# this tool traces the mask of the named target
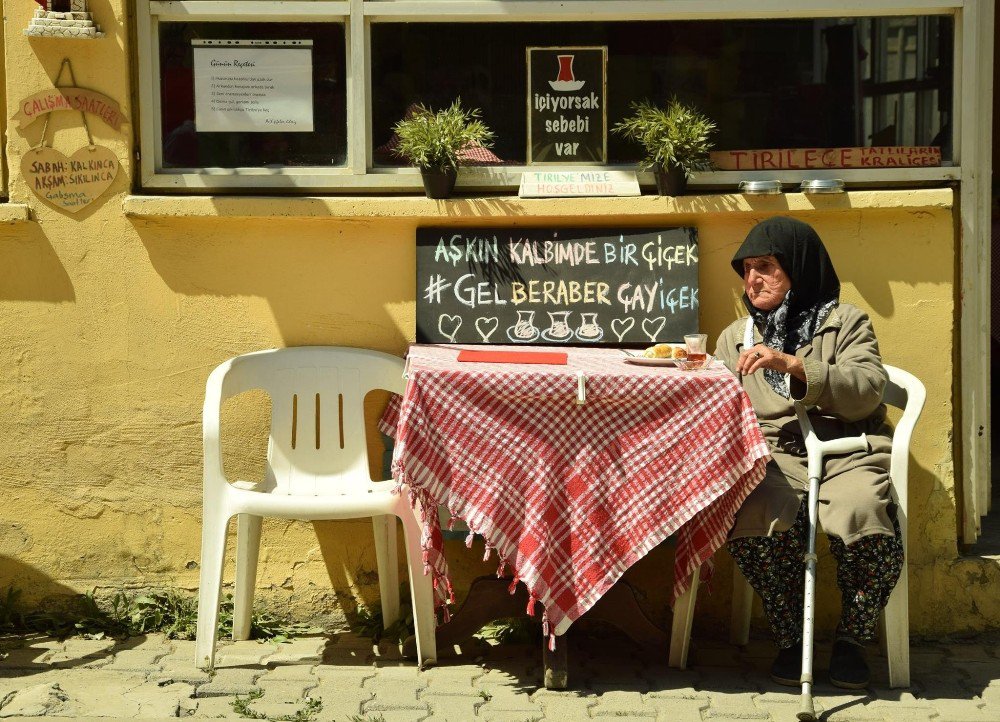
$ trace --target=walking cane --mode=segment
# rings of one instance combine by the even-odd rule
[[[815,722],[816,718],[812,694],[813,643],[816,565],[817,561],[815,550],[819,486],[823,468],[823,457],[828,454],[840,454],[868,450],[867,436],[847,437],[821,442],[815,434],[805,408],[800,403],[795,403],[795,409],[805,441],[809,482],[808,499],[808,547],[804,558],[805,566],[802,654],[802,671],[801,675],[802,691],[801,709],[797,715],[798,720],[805,722]]]

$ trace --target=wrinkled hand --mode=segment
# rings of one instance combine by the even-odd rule
[[[781,352],[761,344],[742,350],[737,362],[736,367],[737,372],[744,375],[750,375],[762,369],[772,369],[783,374],[789,374],[801,380],[805,380],[804,368],[801,361],[798,357]]]

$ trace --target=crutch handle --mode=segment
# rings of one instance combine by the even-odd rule
[[[820,450],[823,456],[830,454],[842,454],[857,451],[869,451],[869,446],[866,435],[863,434],[857,437],[843,437],[827,441],[820,442]]]

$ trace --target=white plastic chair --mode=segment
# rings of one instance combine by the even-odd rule
[[[889,377],[883,399],[885,403],[903,410],[903,415],[894,430],[890,466],[890,479],[904,546],[904,559],[901,574],[884,611],[884,644],[889,666],[890,687],[909,687],[908,559],[907,546],[909,445],[913,429],[922,411],[926,397],[925,387],[914,375],[895,367],[884,365]],[[675,603],[669,659],[670,667],[686,668],[697,592],[699,570],[695,570],[689,590]],[[753,590],[735,565],[731,630],[731,642],[741,646],[748,644]]]
[[[203,529],[196,651],[196,665],[206,669],[213,668],[228,522],[237,515],[237,556],[234,608],[233,640],[248,639],[263,516],[305,520],[372,518],[384,624],[388,626],[399,617],[399,596],[395,516],[402,520],[407,555],[418,661],[422,665],[436,660],[435,626],[431,577],[423,573],[419,521],[411,508],[407,488],[393,495],[394,481],[370,481],[363,407],[365,395],[374,388],[404,393],[403,360],[371,350],[330,347],[298,347],[256,352],[232,358],[216,368],[208,378],[203,415],[204,466],[203,487]],[[227,399],[254,388],[268,392],[273,406],[264,482],[228,481],[223,474],[219,424],[221,404]]]
[[[925,388],[921,381],[911,374],[893,366],[885,365],[889,380],[885,388],[883,400],[885,404],[902,409],[903,413],[893,433],[890,467],[890,478],[892,493],[897,506],[897,512],[904,549],[904,559],[900,576],[884,611],[883,643],[888,660],[890,687],[909,687],[910,681],[909,648],[907,541],[908,537],[908,466],[910,441],[913,429],[922,411],[926,397]],[[743,646],[748,643],[753,590],[734,564],[734,579],[731,636],[732,643]]]

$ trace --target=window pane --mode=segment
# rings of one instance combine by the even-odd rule
[[[461,96],[464,105],[482,108],[484,121],[497,132],[494,153],[502,163],[524,163],[526,156],[526,48],[533,46],[608,46],[608,128],[629,113],[629,102],[646,98],[660,103],[673,94],[696,105],[719,124],[715,139],[717,150],[888,145],[941,145],[945,160],[950,157],[952,18],[945,16],[925,17],[727,21],[504,23],[377,23],[372,25],[372,99],[374,157],[376,165],[403,165],[393,154],[392,126],[413,102],[438,108]],[[608,132],[608,163],[633,162],[641,157],[640,149]]]
[[[161,103],[162,112],[163,168],[298,166],[336,166],[346,164],[345,36],[343,23],[175,23],[160,23]],[[258,40],[312,40],[312,76],[313,132],[199,132],[195,125],[195,90],[192,40]]]

